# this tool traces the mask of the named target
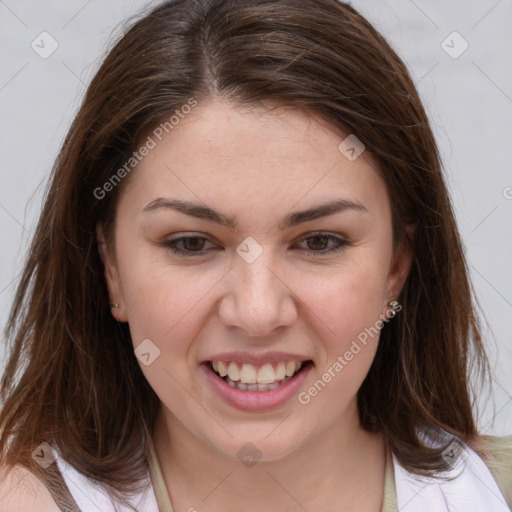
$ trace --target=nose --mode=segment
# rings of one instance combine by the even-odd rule
[[[218,311],[220,321],[228,328],[243,331],[243,336],[260,338],[270,336],[293,324],[298,317],[296,300],[291,283],[287,283],[278,270],[266,256],[266,251],[252,263],[248,263],[241,258],[237,258],[226,282],[228,288],[221,300]]]

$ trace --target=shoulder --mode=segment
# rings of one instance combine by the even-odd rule
[[[55,502],[51,494],[43,483],[32,473],[26,469],[20,466],[16,466],[8,471],[4,468],[0,467],[0,509],[4,512],[25,512],[28,510],[36,510],[39,512],[60,512],[59,508]]]
[[[487,436],[481,436],[487,450],[491,457],[486,463],[488,467],[498,484],[508,504],[512,507],[512,435],[500,437],[496,436]]]
[[[512,437],[499,438],[488,436],[480,436],[489,455],[483,458],[480,454],[482,446],[478,446],[478,452],[456,437],[441,430],[431,432],[424,431],[422,436],[425,444],[437,448],[443,448],[442,457],[450,468],[431,476],[419,476],[410,472],[394,459],[395,483],[398,510],[406,507],[412,512],[430,510],[445,512],[452,510],[468,510],[468,503],[472,506],[471,510],[478,511],[509,512],[512,505],[510,492],[512,481]]]

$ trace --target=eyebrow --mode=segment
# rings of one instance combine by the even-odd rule
[[[170,209],[200,219],[210,221],[231,229],[235,229],[237,225],[236,217],[228,217],[221,213],[213,209],[203,205],[182,200],[161,197],[153,200],[143,209],[143,213],[148,213],[163,209]],[[279,225],[281,230],[291,227],[329,215],[348,210],[356,210],[364,213],[368,213],[367,209],[361,202],[345,199],[337,199],[311,207],[307,209],[289,213],[280,220]]]

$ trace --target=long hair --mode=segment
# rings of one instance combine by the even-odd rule
[[[418,475],[443,470],[446,466],[439,451],[423,445],[417,428],[443,429],[480,451],[480,438],[475,421],[472,375],[485,376],[489,366],[482,343],[467,266],[443,174],[437,146],[424,109],[406,67],[384,38],[351,6],[335,0],[169,0],[134,22],[109,52],[92,81],[55,162],[44,205],[17,291],[6,332],[11,352],[0,387],[3,408],[0,414],[0,464],[33,466],[30,453],[41,441],[53,442],[64,458],[82,473],[121,492],[135,488],[147,470],[142,442],[144,425],[152,428],[160,401],[144,377],[134,355],[127,326],[112,319],[96,235],[96,223],[103,222],[107,237],[112,237],[117,199],[137,168],[127,171],[126,164],[155,128],[187,104],[220,96],[235,105],[256,106],[269,102],[311,112],[360,139],[376,161],[391,201],[394,242],[406,236],[405,225],[415,224],[412,266],[399,300],[404,310],[383,329],[374,362],[357,395],[362,428],[384,433],[400,463]],[[106,191],[105,187],[124,167],[123,179]]]

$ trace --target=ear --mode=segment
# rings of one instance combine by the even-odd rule
[[[96,227],[98,247],[98,251],[104,266],[104,275],[108,291],[111,310],[113,317],[120,322],[127,322],[126,309],[124,299],[121,291],[122,289],[120,281],[119,274],[115,260],[112,256],[112,248],[108,247],[104,233],[103,225],[99,222]]]
[[[406,225],[405,232],[398,244],[396,249],[388,276],[385,298],[385,302],[384,307],[386,311],[389,310],[389,302],[393,300],[397,300],[402,290],[410,270],[414,253],[413,240],[416,225]]]

